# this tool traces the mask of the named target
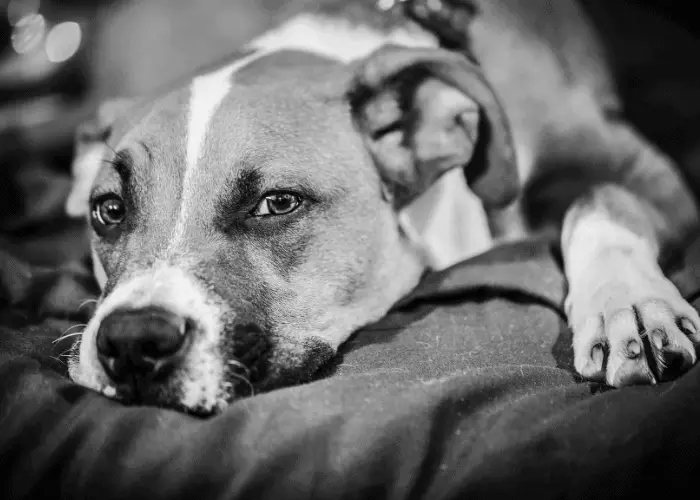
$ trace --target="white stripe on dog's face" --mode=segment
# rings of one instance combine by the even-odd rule
[[[200,76],[194,79],[190,87],[190,97],[188,113],[186,160],[186,164],[180,209],[171,240],[171,248],[175,247],[180,241],[184,233],[184,228],[187,218],[188,209],[196,195],[193,184],[202,154],[208,131],[210,122],[216,111],[232,86],[232,77],[237,71],[265,55],[266,51],[258,51],[205,75]]]

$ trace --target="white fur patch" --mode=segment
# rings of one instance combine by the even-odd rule
[[[94,316],[89,322],[82,336],[78,363],[72,363],[69,368],[71,379],[77,383],[103,393],[115,393],[115,389],[98,360],[96,338],[101,321],[112,312],[121,308],[137,309],[152,306],[161,307],[192,318],[199,326],[186,361],[177,375],[183,394],[181,403],[192,408],[202,406],[212,409],[225,406],[227,395],[223,393],[222,384],[225,370],[221,355],[218,351],[222,327],[221,320],[227,311],[225,306],[212,301],[211,296],[182,270],[163,263],[157,263],[154,267],[118,285],[99,305]]]
[[[344,62],[355,60],[366,56],[383,45],[389,43],[411,47],[434,47],[438,45],[437,39],[428,33],[417,30],[397,29],[389,33],[385,33],[367,26],[359,26],[345,20],[310,14],[300,14],[276,28],[253,40],[247,47],[271,51],[286,49],[303,50]]]
[[[188,208],[199,196],[193,186],[208,131],[210,121],[223,100],[232,87],[232,77],[237,71],[265,55],[266,51],[258,51],[212,72],[195,78],[190,87],[190,99],[189,103],[186,158],[186,169],[184,177],[181,206],[171,240],[171,248],[179,243],[183,235],[185,223],[187,219]]]
[[[468,187],[462,169],[453,169],[442,176],[424,193],[400,212],[399,219],[403,229],[408,235],[422,250],[429,266],[434,270],[445,269],[463,260],[481,253],[492,247],[493,243],[485,211],[481,202]]]
[[[591,273],[591,266],[600,252],[610,248],[623,247],[635,249],[634,259],[638,256],[644,262],[656,262],[657,258],[658,248],[651,248],[648,241],[623,226],[611,220],[608,216],[592,212],[577,217],[573,226],[569,220],[565,221],[562,238],[563,241],[568,241],[565,261],[566,275],[570,286],[578,282]]]

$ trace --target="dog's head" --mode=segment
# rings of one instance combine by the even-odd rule
[[[249,55],[236,63],[196,78],[187,86],[139,103],[112,103],[79,132],[74,185],[67,211],[89,217],[95,273],[103,291],[95,313],[75,348],[70,365],[70,376],[77,382],[121,399],[207,414],[221,409],[237,397],[308,379],[355,330],[382,317],[394,303],[416,286],[426,269],[425,258],[400,226],[398,212],[446,171],[464,166],[473,190],[488,204],[505,204],[514,196],[517,182],[509,134],[496,99],[477,68],[459,56],[439,50],[385,48],[351,67],[297,52]]]

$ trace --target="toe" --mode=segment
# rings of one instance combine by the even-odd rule
[[[594,315],[583,321],[581,325],[573,327],[574,366],[579,374],[586,379],[598,381],[602,382],[605,378],[605,369],[604,371],[608,348],[604,333],[602,315]]]
[[[654,376],[648,365],[643,342],[638,332],[638,325],[635,313],[632,309],[626,309],[617,312],[608,317],[605,326],[610,347],[610,352],[606,372],[606,380],[608,384],[617,387],[641,384],[649,384],[655,382]]]
[[[675,379],[690,368],[695,362],[695,349],[689,337],[677,326],[683,322],[677,320],[676,314],[670,305],[662,301],[652,301],[638,305],[638,312],[644,328],[648,335],[651,352],[650,361],[652,370],[656,373],[658,379],[664,381]]]
[[[695,362],[695,354],[693,346],[687,336],[683,334],[679,328],[674,325],[665,327],[657,327],[649,333],[649,338],[655,364],[655,370],[660,381],[666,381],[674,379],[681,375],[690,369]]]
[[[686,303],[684,307],[677,308],[676,317],[679,318],[676,324],[681,331],[688,338],[692,344],[700,344],[700,317],[697,312],[693,307]]]

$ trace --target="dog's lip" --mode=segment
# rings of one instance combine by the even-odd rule
[[[100,391],[106,396],[117,401],[123,405],[135,407],[149,407],[176,411],[199,418],[207,418],[215,416],[223,411],[223,407],[216,405],[212,405],[209,407],[198,405],[193,407],[183,404],[177,394],[165,387],[161,387],[156,390],[152,387],[145,391],[133,390],[130,386],[111,386]],[[246,398],[244,396],[236,396],[235,401]]]
[[[173,374],[177,371],[179,364],[162,367],[158,373],[152,374],[141,370],[137,367],[126,375],[125,379],[117,381],[112,380],[113,385],[116,398],[127,404],[146,404],[152,406],[160,406],[160,399],[168,400],[167,394],[172,391],[172,386]]]
[[[114,388],[115,394],[114,398],[123,404],[129,406],[144,406],[162,408],[169,408],[188,413],[204,413],[201,409],[188,408],[180,402],[180,398],[173,389],[173,388],[166,383],[154,384],[136,380],[129,384],[119,384]]]

